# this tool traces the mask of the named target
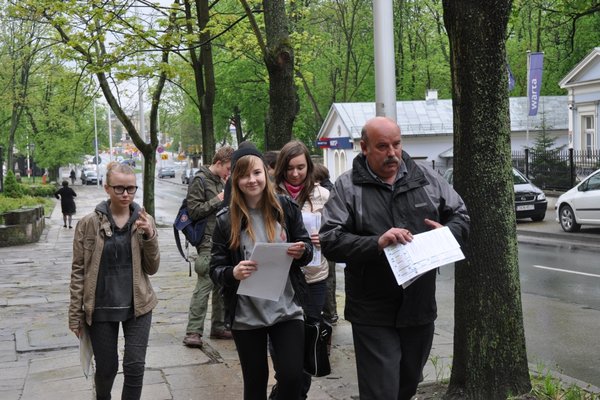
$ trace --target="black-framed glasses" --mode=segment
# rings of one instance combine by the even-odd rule
[[[138,188],[138,186],[127,186],[127,187],[119,185],[114,186],[112,185],[107,185],[112,188],[113,188],[114,192],[119,195],[123,194],[126,190],[128,194],[135,194]]]

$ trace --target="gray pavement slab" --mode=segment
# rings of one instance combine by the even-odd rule
[[[84,378],[80,365],[76,338],[68,331],[67,322],[68,292],[73,229],[63,228],[59,206],[47,218],[46,228],[39,243],[0,249],[0,400],[64,400],[93,398],[93,379]],[[142,400],[237,399],[242,397],[243,384],[237,355],[233,341],[206,339],[204,349],[190,349],[183,346],[181,341],[185,332],[190,297],[195,285],[195,277],[188,277],[188,266],[178,253],[170,227],[161,227],[158,232],[161,245],[161,268],[151,280],[160,302],[153,312],[153,320],[147,357],[147,369]],[[342,318],[334,328],[331,359],[332,375],[314,379],[309,395],[309,400],[358,399],[358,394],[350,323]],[[449,377],[452,355],[452,332],[450,326],[440,325],[436,330],[431,357],[424,371],[425,383]],[[76,186],[78,217],[91,212],[99,200],[106,196],[101,188]],[[113,390],[113,398],[120,398],[122,375],[119,371]],[[338,314],[343,315],[344,292],[338,290]],[[440,312],[450,312],[444,305],[440,305]],[[205,331],[209,332],[209,314]],[[270,384],[275,383],[271,372]],[[122,340],[119,349],[122,357]]]

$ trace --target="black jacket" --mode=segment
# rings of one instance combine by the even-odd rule
[[[225,322],[229,327],[233,324],[237,302],[237,289],[240,283],[233,275],[233,269],[243,258],[242,249],[230,250],[229,243],[231,228],[229,207],[226,207],[217,214],[216,226],[212,238],[212,246],[210,268],[210,276],[214,283],[220,285],[225,307]],[[307,265],[313,258],[313,247],[309,235],[304,226],[301,212],[297,204],[287,196],[277,195],[278,199],[283,209],[285,216],[285,232],[289,243],[301,241],[305,243],[306,250],[301,259],[292,261],[289,275],[298,303],[302,306],[306,304],[307,285],[300,267]]]
[[[392,187],[375,179],[367,170],[365,157],[361,154],[354,159],[352,169],[338,178],[323,211],[323,222],[320,232],[320,242],[323,255],[329,260],[346,263],[345,274],[346,303],[345,318],[351,322],[369,325],[401,327],[423,325],[434,321],[437,316],[437,308],[435,298],[435,270],[426,273],[405,289],[398,285],[384,252],[378,250],[378,238],[391,227],[406,228],[415,235],[431,229],[423,222],[426,217],[448,227],[461,246],[465,244],[468,237],[470,220],[463,201],[450,185],[436,172],[429,168],[417,164],[404,152],[401,158],[409,172]]]

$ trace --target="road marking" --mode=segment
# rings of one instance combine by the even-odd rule
[[[555,271],[559,272],[563,272],[587,276],[600,278],[600,275],[597,274],[587,273],[576,271],[569,270],[557,268],[553,268],[539,265],[532,265],[533,267],[543,269]]]

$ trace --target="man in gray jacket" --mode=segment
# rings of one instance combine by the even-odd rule
[[[323,224],[320,230],[320,240],[323,255],[330,260],[345,263],[345,287],[346,293],[345,318],[352,323],[360,396],[361,400],[409,400],[415,393],[431,348],[437,311],[435,296],[436,269],[425,273],[405,289],[398,285],[383,250],[386,246],[410,242],[415,234],[447,226],[464,250],[469,230],[469,217],[462,199],[440,175],[429,168],[417,164],[402,149],[400,128],[394,121],[383,117],[375,117],[367,122],[363,128],[360,144],[362,152],[353,160],[353,169],[339,176],[323,212]]]
[[[197,277],[197,281],[190,304],[188,323],[183,343],[189,347],[201,347],[205,319],[207,311],[209,296],[212,291],[212,308],[210,337],[216,339],[232,339],[230,331],[225,328],[224,319],[224,307],[222,299],[212,282],[209,275],[209,267],[212,243],[212,235],[216,222],[216,213],[220,209],[224,194],[223,190],[225,182],[229,176],[231,168],[231,159],[234,149],[229,146],[225,146],[216,151],[210,166],[201,166],[189,184],[187,196],[187,203],[190,217],[194,220],[208,217],[204,238],[197,248],[198,256],[195,262],[194,267]]]

